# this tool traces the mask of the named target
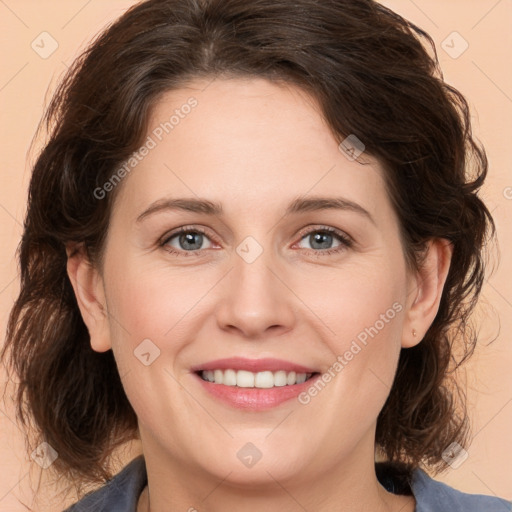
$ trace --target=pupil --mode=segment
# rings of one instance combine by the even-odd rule
[[[180,236],[180,245],[186,250],[200,249],[202,242],[202,233],[185,233]],[[194,244],[194,237],[198,237],[199,241]],[[187,247],[189,243],[192,245]]]
[[[330,248],[330,244],[332,243],[332,235],[327,233],[316,233],[312,235],[313,239],[313,243],[311,243],[311,247],[314,248],[321,249],[325,249]],[[319,244],[316,246],[315,248],[315,244]]]
[[[203,235],[200,233],[185,233],[180,236],[180,243],[185,250],[201,249],[200,248],[202,244],[202,239]],[[329,248],[332,242],[332,235],[327,233],[316,233],[310,236],[310,239],[312,236],[312,240],[311,247],[319,249],[325,249]],[[194,238],[197,237],[195,244],[194,242]],[[190,245],[187,248],[187,244],[192,244]]]

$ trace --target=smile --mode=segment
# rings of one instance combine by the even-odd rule
[[[200,377],[205,381],[216,384],[222,384],[226,386],[234,386],[242,388],[256,388],[267,389],[277,387],[289,386],[303,383],[310,379],[314,374],[312,373],[298,373],[294,371],[288,371],[281,370],[273,372],[268,370],[255,373],[246,370],[222,369],[216,369],[214,370],[204,370],[199,373]]]

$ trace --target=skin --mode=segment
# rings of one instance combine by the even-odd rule
[[[139,501],[138,511],[245,511],[414,511],[414,498],[390,494],[377,482],[374,465],[376,419],[386,400],[396,369],[400,350],[418,344],[435,317],[450,263],[451,247],[444,239],[430,242],[424,266],[416,273],[406,266],[397,219],[384,186],[382,168],[376,160],[364,154],[365,165],[349,160],[340,150],[312,98],[292,85],[279,85],[257,78],[190,82],[187,87],[166,93],[154,107],[147,135],[193,95],[199,105],[166,135],[122,182],[111,216],[102,270],[90,265],[83,251],[68,254],[68,272],[95,351],[113,350],[128,398],[137,414],[149,484]],[[402,310],[305,406],[294,399],[267,411],[237,410],[208,395],[190,371],[191,366],[222,357],[279,358],[327,371],[361,331],[372,325],[396,302]],[[221,216],[168,209],[136,220],[152,203],[163,198],[200,198],[222,203],[224,211]],[[374,220],[356,211],[330,209],[283,215],[293,198],[340,196],[365,208]],[[202,227],[206,232],[200,250],[190,251],[175,237],[162,246],[157,242],[181,226]],[[354,240],[349,248],[334,237],[326,242],[341,251],[328,254],[311,237],[325,226],[334,228]],[[248,235],[254,238],[264,251],[253,263],[246,262],[235,250]],[[148,338],[160,349],[160,355],[147,367],[133,354],[137,346]],[[250,468],[241,463],[236,453],[249,441],[263,453],[260,461]],[[169,247],[181,252],[171,255]]]

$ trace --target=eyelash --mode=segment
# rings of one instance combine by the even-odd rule
[[[334,248],[321,250],[306,249],[307,252],[318,257],[338,253],[353,246],[353,240],[345,234],[329,226],[321,226],[310,230],[301,232],[299,242],[309,235],[316,233],[324,233],[333,234],[339,240],[340,245]],[[217,242],[214,238],[209,236],[202,227],[184,226],[176,231],[164,236],[159,245],[171,254],[181,256],[200,256],[205,249],[190,251],[178,250],[166,245],[175,237],[183,234],[192,233],[201,233],[214,242]]]

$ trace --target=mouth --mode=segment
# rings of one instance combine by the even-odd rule
[[[243,388],[251,388],[268,389],[276,387],[292,386],[297,384],[301,384],[309,380],[314,376],[318,374],[317,372],[309,373],[299,373],[292,371],[279,370],[274,372],[266,370],[255,373],[250,371],[231,369],[217,369],[213,370],[202,370],[195,373],[204,381],[219,385]]]
[[[315,369],[278,359],[261,359],[229,358],[209,362],[191,369],[202,388],[210,396],[223,403],[235,408],[255,411],[259,411],[271,408],[297,397],[302,392],[315,382],[314,381],[322,374]]]

